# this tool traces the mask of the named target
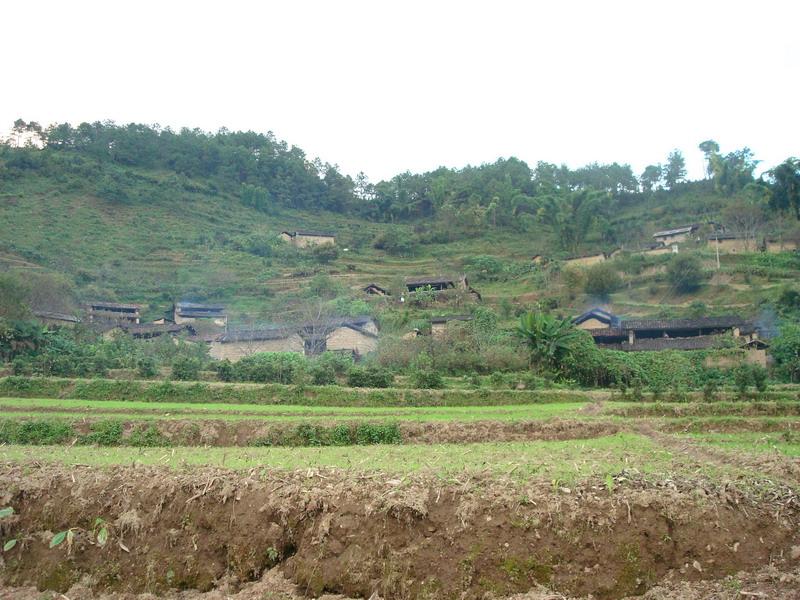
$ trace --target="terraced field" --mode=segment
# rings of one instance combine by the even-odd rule
[[[800,496],[800,403],[791,389],[766,398],[709,402],[621,402],[606,393],[521,393],[518,405],[490,396],[457,396],[475,405],[443,405],[442,392],[420,392],[412,405],[343,405],[351,396],[310,395],[309,404],[264,402],[264,392],[229,388],[162,388],[160,397],[142,387],[112,388],[121,400],[59,397],[65,390],[91,396],[102,383],[41,381],[33,391],[51,390],[50,397],[0,397],[0,475],[3,557],[1,598],[52,598],[150,597],[255,599],[313,597],[334,593],[348,597],[417,598],[482,598],[522,594],[531,599],[583,597],[614,599],[645,594],[650,598],[793,598],[800,594]],[[212,389],[216,401],[200,402],[201,389]]]

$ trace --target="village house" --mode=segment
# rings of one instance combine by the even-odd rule
[[[187,324],[207,323],[220,327],[227,327],[227,316],[224,306],[216,305],[208,305],[186,302],[178,302],[173,305],[173,322],[178,325]]]
[[[74,315],[56,312],[44,311],[34,311],[33,314],[41,324],[51,327],[67,327],[71,328],[81,322],[80,318]]]
[[[660,242],[666,245],[680,243],[687,241],[690,237],[700,226],[696,224],[689,225],[666,230],[658,231],[653,234],[653,238],[658,242]]]
[[[119,303],[97,301],[88,303],[87,312],[89,321],[95,323],[109,322],[132,323],[138,324],[140,321],[140,310],[141,306],[137,304]]]
[[[477,300],[481,300],[481,295],[475,289],[470,286],[466,276],[462,274],[456,277],[447,277],[443,276],[435,277],[421,277],[407,278],[405,281],[406,290],[412,294],[420,290],[426,289],[430,289],[436,292],[445,292],[448,290],[461,290],[466,292],[472,296]]]
[[[794,240],[785,240],[781,241],[772,239],[761,239],[760,241],[755,238],[733,233],[716,233],[707,237],[707,245],[710,249],[717,250],[721,253],[732,253],[762,252],[773,253],[787,251],[793,251],[797,249],[797,242]]]
[[[431,335],[435,338],[444,336],[447,331],[449,324],[453,322],[464,322],[472,320],[472,315],[451,315],[449,316],[431,317]]]
[[[211,356],[216,359],[227,359],[233,361],[261,352],[294,352],[314,356],[326,351],[347,353],[357,359],[376,349],[378,340],[378,326],[371,317],[329,319],[286,326],[255,329],[244,329],[208,338]]]
[[[304,353],[304,343],[298,332],[283,328],[270,328],[241,330],[218,336],[209,341],[209,355],[213,358],[219,360],[227,359],[233,362],[260,352],[289,352]]]
[[[700,350],[733,346],[747,350],[747,361],[766,364],[766,343],[758,339],[758,331],[751,323],[735,315],[678,319],[632,319],[624,320],[605,310],[595,308],[577,317],[573,321],[578,327],[587,331],[599,347],[623,351]]]
[[[280,235],[282,239],[299,248],[324,244],[335,244],[335,234],[323,232],[305,231],[283,231]]]

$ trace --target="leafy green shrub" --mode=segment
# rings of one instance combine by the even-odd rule
[[[585,279],[584,288],[585,293],[589,295],[603,300],[608,299],[611,293],[618,290],[622,286],[622,281],[615,267],[611,263],[604,262],[593,265],[587,270]]]
[[[667,279],[671,286],[679,293],[687,293],[697,290],[703,283],[707,279],[707,275],[702,266],[700,259],[693,255],[689,254],[678,254],[671,259],[667,266]]]
[[[363,423],[356,426],[355,440],[356,444],[362,445],[377,444],[398,444],[402,442],[399,426],[396,424],[375,424]]]
[[[126,445],[137,447],[165,447],[171,445],[170,440],[160,432],[155,425],[151,424],[147,426],[138,426],[131,431],[130,435],[125,441]]]
[[[390,370],[375,365],[371,365],[367,367],[362,367],[356,366],[352,367],[348,373],[347,380],[348,385],[354,387],[383,388],[391,387],[394,381],[394,377]]]
[[[123,433],[123,424],[119,421],[107,420],[109,421],[99,421],[95,422],[90,425],[90,433],[78,437],[78,443],[86,445],[113,446],[121,445]]]
[[[9,419],[2,419],[0,423],[0,443],[12,444],[54,445],[61,444],[74,437],[74,432],[69,423],[61,421],[41,420],[30,420],[20,421]]]
[[[489,381],[491,387],[495,388],[499,388],[504,387],[507,383],[507,378],[505,374],[498,371],[496,371],[490,374]]]
[[[339,248],[335,244],[327,243],[322,244],[317,244],[311,247],[311,254],[316,261],[322,264],[327,264],[336,260],[339,256]]]
[[[313,362],[309,368],[309,372],[313,385],[331,385],[336,383],[336,373],[332,364],[318,362]]]
[[[202,366],[200,360],[193,357],[179,356],[172,362],[172,378],[176,380],[188,381],[193,380],[197,380]]]
[[[415,388],[432,389],[440,389],[444,387],[444,380],[442,376],[438,371],[428,368],[430,369],[418,369],[413,372],[411,378],[412,383]]]
[[[306,361],[305,357],[298,353],[290,352],[262,352],[244,358],[235,363],[233,371],[235,380],[264,383],[278,383],[287,384],[296,382],[299,374],[305,371]]]
[[[158,373],[158,367],[154,358],[147,356],[145,356],[138,359],[137,364],[137,373],[139,377],[146,378],[150,378],[155,377]]]
[[[214,366],[217,373],[217,377],[220,381],[229,382],[234,380],[235,372],[233,364],[230,360],[226,359],[217,362]]]

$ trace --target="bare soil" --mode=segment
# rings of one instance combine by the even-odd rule
[[[374,594],[390,599],[503,597],[523,593],[534,599],[592,595],[599,599],[617,599],[649,591],[652,599],[692,597],[685,590],[715,590],[719,579],[741,571],[751,573],[754,584],[777,587],[764,569],[777,561],[790,561],[779,570],[786,585],[798,590],[797,559],[800,554],[800,504],[792,488],[769,482],[714,482],[704,479],[647,480],[635,473],[621,473],[612,481],[588,481],[568,489],[546,481],[516,481],[467,475],[447,481],[424,475],[395,479],[379,473],[364,474],[335,470],[234,472],[217,469],[174,471],[151,467],[96,468],[29,464],[0,464],[0,506],[12,506],[17,514],[0,520],[1,539],[18,539],[16,547],[0,555],[0,597],[24,598],[31,588],[56,591],[72,600],[103,594],[164,594],[168,597],[246,600],[332,594],[368,598]],[[109,541],[101,547],[91,532],[98,517],[109,524]],[[73,544],[49,548],[53,533],[73,528]]]

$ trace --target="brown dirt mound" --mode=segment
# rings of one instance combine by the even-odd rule
[[[674,479],[653,484],[628,472],[617,478],[612,491],[605,482],[588,482],[570,489],[539,481],[517,482],[466,476],[448,481],[422,475],[395,480],[380,474],[357,474],[334,470],[293,472],[281,471],[238,473],[213,468],[179,472],[155,468],[130,467],[110,469],[0,464],[0,506],[12,506],[18,514],[2,520],[2,540],[18,539],[16,547],[3,554],[2,585],[66,592],[78,584],[94,592],[165,593],[170,590],[236,590],[276,566],[306,595],[340,594],[369,598],[374,592],[387,599],[454,597],[467,599],[527,592],[542,585],[561,593],[615,599],[642,593],[671,575],[676,582],[718,578],[740,570],[754,570],[790,553],[800,542],[797,526],[800,507],[792,490],[760,482],[758,499],[740,485]],[[73,546],[48,547],[54,532],[74,528]],[[101,548],[91,532],[98,517],[109,524],[109,541]]]

